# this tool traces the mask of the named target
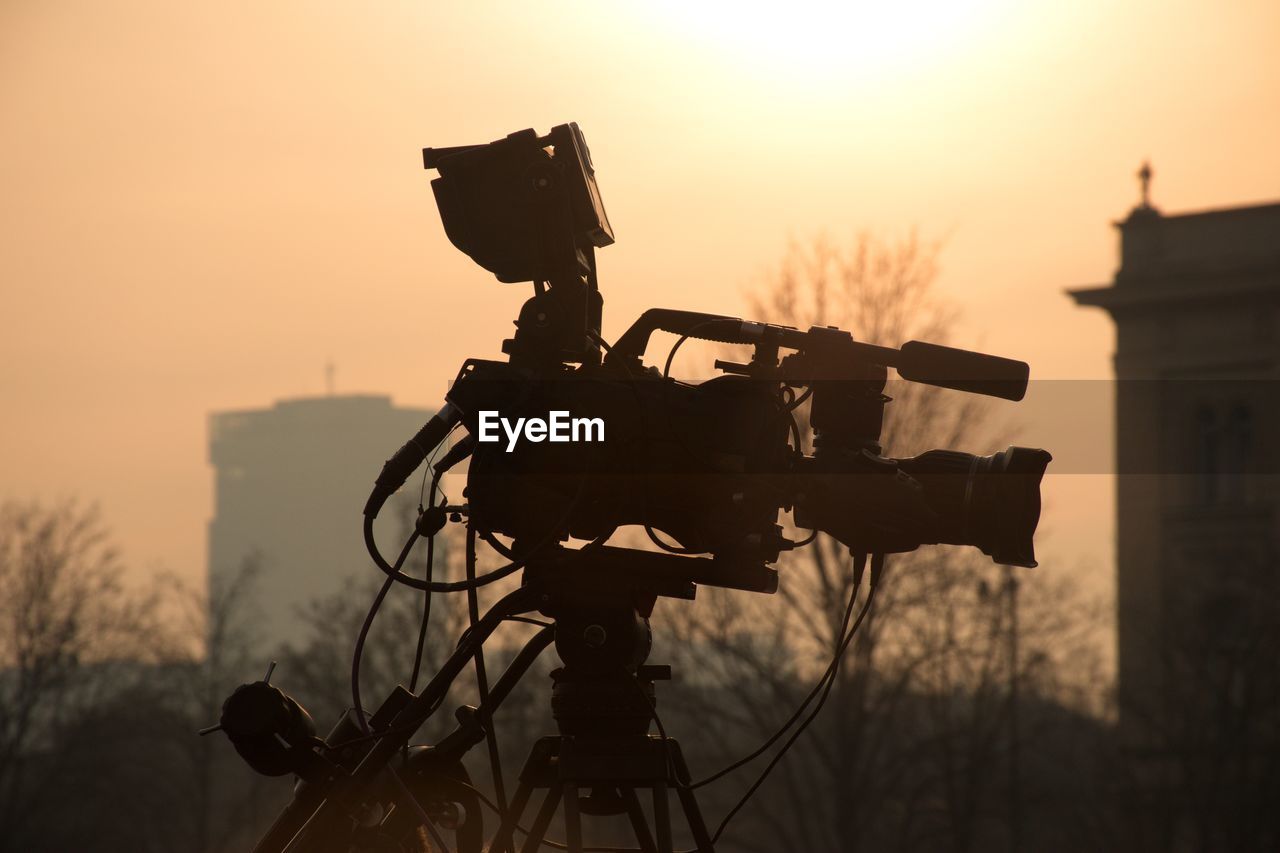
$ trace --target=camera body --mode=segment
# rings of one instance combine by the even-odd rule
[[[500,533],[531,544],[549,535],[595,540],[624,525],[642,525],[665,533],[683,550],[776,559],[782,542],[777,525],[779,508],[789,505],[787,481],[794,454],[787,441],[788,420],[779,407],[775,385],[729,375],[692,386],[653,374],[633,377],[611,365],[584,365],[552,378],[538,377],[501,362],[469,362],[447,399],[465,413],[463,422],[472,436],[480,436],[479,412],[495,412],[508,424],[557,412],[601,424],[597,441],[536,439],[477,442],[471,456],[466,494],[472,522],[483,530]]]
[[[1039,483],[1051,456],[1043,450],[1015,447],[986,457],[937,449],[906,460],[880,456],[877,440],[884,402],[884,379],[817,380],[809,419],[819,431],[814,454],[806,455],[788,439],[797,433],[784,381],[729,374],[693,386],[649,371],[636,375],[613,364],[578,366],[547,379],[500,361],[468,361],[448,397],[472,437],[483,436],[482,415],[505,422],[505,434],[473,444],[466,492],[471,520],[479,530],[511,536],[518,544],[532,545],[552,539],[603,540],[619,527],[636,524],[664,534],[684,553],[708,553],[725,560],[774,562],[796,543],[783,535],[778,513],[791,510],[797,526],[824,531],[859,553],[894,553],[933,543],[974,545],[1002,564],[1035,566],[1033,536],[1040,512]],[[583,441],[568,429],[519,435],[509,427],[556,413],[601,425],[597,441]]]

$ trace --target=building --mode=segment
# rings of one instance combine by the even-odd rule
[[[1250,754],[1280,744],[1280,667],[1276,666],[1280,628],[1280,530],[1277,455],[1280,445],[1280,203],[1167,215],[1150,205],[1150,169],[1142,168],[1142,202],[1120,223],[1120,262],[1111,284],[1070,291],[1078,304],[1106,309],[1116,325],[1117,616],[1120,734],[1138,788],[1145,791],[1159,836],[1145,845],[1179,850],[1194,832],[1201,849],[1252,849],[1277,827],[1255,836],[1250,823],[1275,810],[1254,801],[1261,791],[1260,768],[1269,786],[1280,783],[1273,752],[1261,769]]]
[[[232,579],[248,559],[260,565],[254,597],[266,650],[287,642],[305,643],[304,623],[298,612],[307,602],[337,591],[352,578],[376,571],[366,552],[361,531],[363,505],[384,460],[417,431],[433,413],[425,410],[395,407],[389,397],[373,395],[335,395],[279,401],[270,408],[212,413],[209,422],[209,459],[215,470],[215,514],[208,531],[208,574],[212,590]],[[379,526],[380,548],[394,554],[402,544],[395,540],[405,532],[405,520],[395,518],[397,504],[393,501],[384,509]]]

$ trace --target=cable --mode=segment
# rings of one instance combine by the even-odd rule
[[[597,343],[607,354],[612,352],[612,347],[601,335],[593,330],[588,330],[587,335]]]
[[[793,550],[804,547],[814,542],[819,531],[817,529],[813,529],[807,537],[794,543]]]
[[[428,588],[424,593],[423,614],[421,620],[409,690],[416,695],[417,689],[417,682],[420,672],[431,613],[432,591]],[[434,536],[428,538],[426,570],[425,577],[427,584],[432,583],[434,555]]]
[[[409,692],[416,694],[430,621],[433,593],[429,588],[423,592],[423,606],[410,681]],[[434,564],[434,533],[428,539],[425,572],[425,580],[428,586],[432,583]],[[436,469],[431,479],[431,493],[429,502],[434,509],[439,479],[442,472]],[[425,511],[422,505],[423,496],[420,491],[419,519],[420,521]],[[441,505],[447,505],[447,496],[440,490]],[[407,758],[408,745],[406,741],[404,753]],[[424,473],[424,485],[427,478]]]
[[[825,682],[822,694],[813,710],[794,732],[732,809],[724,817],[713,836],[713,841],[718,841],[732,819],[758,790],[783,757],[821,710],[835,682],[834,675]],[[841,655],[861,624],[874,598],[875,589],[873,585],[851,631],[840,649]]]
[[[784,400],[783,414],[787,416],[788,426],[794,445],[794,451],[797,457],[803,457],[803,449],[799,426],[795,417],[795,410],[807,400],[812,393],[812,387],[808,387],[798,398],[792,393],[792,399],[788,401]],[[811,530],[807,537],[794,543],[792,549],[800,549],[814,542],[819,531],[815,528]],[[791,391],[790,387],[785,390]]]
[[[523,568],[530,556],[549,541],[556,531],[552,531],[545,539],[521,559],[473,579],[454,582],[427,582],[405,574],[387,563],[378,551],[373,536],[372,525],[373,519],[365,516],[364,531],[366,546],[375,563],[391,581],[401,583],[418,590],[447,593],[464,591],[472,587],[484,586],[506,577]]]
[[[641,683],[637,673],[623,668],[623,674],[629,676],[632,682],[650,710],[650,715],[656,726],[664,745],[663,753],[668,777],[674,780],[677,788],[691,790],[688,779],[682,777],[676,772],[675,767],[672,763],[668,743],[669,739],[657,709],[655,701],[651,699]]]
[[[425,499],[425,489],[428,472],[431,472],[431,504],[435,505],[435,495],[439,491],[442,505],[448,503],[447,497],[439,487],[439,481],[444,471],[433,469],[432,464],[440,450],[447,445],[448,440],[459,425],[455,425],[436,448],[432,452],[431,456],[427,459],[424,468],[422,487],[420,488],[419,507],[420,513]]]
[[[787,424],[789,432],[794,443],[794,450],[797,455],[802,455],[803,451],[802,440],[799,427],[794,415],[794,410],[790,409],[784,409],[784,413],[787,417]]]
[[[811,713],[800,725],[761,773],[735,806],[725,816],[713,836],[713,841],[718,841],[731,820],[757,790],[795,742],[821,710],[834,684],[839,661],[866,616],[875,597],[879,577],[883,568],[884,554],[877,554],[872,557],[871,568],[871,580],[868,596],[847,635],[843,638],[834,660],[830,678],[826,682],[822,695]]]
[[[509,548],[498,540],[492,532],[487,531],[479,533],[480,538],[504,558],[510,560],[516,560],[515,552]]]
[[[363,531],[366,548],[376,565],[385,573],[398,582],[404,583],[415,589],[426,591],[450,591],[438,589],[431,581],[429,576],[425,582],[399,572],[400,561],[394,567],[387,564],[376,544],[373,527],[375,517],[365,514],[363,524]],[[426,473],[436,456],[459,425],[455,424],[445,435],[444,439],[434,448],[426,460],[426,469],[423,476],[423,487],[420,491],[419,513],[423,512],[423,504],[426,481]],[[439,487],[439,480],[442,472],[437,470],[431,478],[431,506],[435,506],[435,496],[438,491],[442,499],[442,505],[447,504],[447,497]],[[429,573],[431,556],[429,551],[428,562]],[[429,609],[429,603],[424,606]]]
[[[688,334],[683,334],[677,341],[670,350],[663,369],[663,378],[670,378],[669,376],[674,357],[680,346],[691,336]]]
[[[545,628],[548,627],[554,627],[555,623],[543,620],[518,615],[506,616],[504,621],[517,622],[525,623]]]
[[[369,727],[361,702],[359,678],[364,645],[378,610],[395,580],[394,576],[388,576],[375,598],[366,616],[358,635],[352,659],[351,688],[354,710],[361,732],[369,733]],[[419,536],[416,529],[406,542],[395,564],[394,571],[398,574]]]
[[[813,700],[824,688],[832,676],[842,650],[842,644],[838,643],[831,661],[818,681],[790,717],[763,743],[751,753],[723,768],[710,776],[690,785],[690,789],[696,789],[714,782],[750,762],[764,753],[786,733],[800,718]],[[846,632],[860,586],[862,571],[866,561],[865,555],[857,555],[855,559],[854,575],[855,579],[839,630],[839,637],[843,640]]]
[[[448,593],[462,591],[487,585],[509,576],[523,568],[538,551],[559,537],[561,530],[569,521],[583,495],[591,472],[585,471],[579,482],[577,491],[559,521],[532,547],[521,557],[509,564],[476,577],[454,582],[427,582],[413,577],[386,563],[377,547],[373,531],[373,517],[365,515],[363,527],[366,548],[374,562],[392,581],[402,583],[414,589]],[[596,547],[611,535],[611,531],[606,535],[598,538],[584,547]]]
[[[813,392],[812,386],[807,386],[802,393],[788,404],[788,410],[793,412],[805,403],[811,396]]]
[[[690,555],[708,553],[704,550],[700,550],[671,545],[662,541],[650,525],[646,524],[643,527],[650,540],[656,545],[663,550],[673,554]]]
[[[484,727],[491,772],[496,797],[499,805],[505,812],[507,805],[504,782],[496,732],[488,709],[489,691],[482,643],[477,648],[473,659],[480,702],[480,724]],[[473,524],[468,521],[465,543],[465,573],[468,580],[474,581],[476,576],[476,532]],[[468,631],[474,631],[479,620],[478,589],[471,585],[467,590],[469,625]]]
[[[683,343],[695,334],[699,329],[722,322],[724,318],[718,318],[713,320],[706,320],[695,325],[678,339],[669,352],[662,374],[663,378],[669,378],[670,370],[676,353]]]

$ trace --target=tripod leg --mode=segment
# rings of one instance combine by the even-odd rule
[[[673,756],[678,782],[677,793],[696,844],[698,853],[713,853],[713,842],[707,829],[693,790],[687,787],[689,776],[688,770],[679,747],[673,743]]]
[[[553,784],[548,790],[541,806],[524,844],[521,848],[521,853],[536,853],[541,846],[546,832],[558,806],[562,795],[562,788],[557,784]]]
[[[566,845],[569,853],[582,853],[583,847],[581,824],[581,817],[579,809],[579,795],[577,786],[565,784],[564,788],[563,797],[564,819],[566,831]]]
[[[508,853],[513,847],[512,841],[516,825],[519,821],[531,796],[531,786],[522,778],[506,813],[503,817],[499,827],[490,844],[489,849],[494,853]]]
[[[656,847],[646,819],[634,788],[621,788],[621,794],[625,803],[628,815],[639,845],[644,853],[656,853]]]
[[[679,788],[678,794],[695,842],[698,853],[713,853],[714,849],[712,840],[701,814],[700,809],[692,791],[686,788]]]
[[[666,784],[658,783],[653,786],[654,822],[656,829],[659,853],[673,853],[673,845],[671,824]]]

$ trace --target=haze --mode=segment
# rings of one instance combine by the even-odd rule
[[[499,284],[446,243],[420,159],[422,146],[486,142],[518,129],[578,121],[588,136],[618,243],[599,255],[610,340],[650,305],[737,314],[792,239],[869,230],[891,238],[911,230],[946,239],[940,290],[964,309],[956,344],[1029,360],[1035,377],[1108,379],[1113,332],[1104,314],[1075,309],[1062,288],[1108,280],[1115,266],[1113,221],[1138,200],[1134,172],[1148,156],[1156,169],[1153,201],[1168,213],[1280,199],[1280,5],[1270,0],[1224,3],[1007,2],[884,4],[790,3],[763,12],[672,3],[436,4],[13,2],[0,5],[0,393],[0,488],[6,498],[77,496],[100,503],[131,564],[202,578],[212,485],[206,458],[206,413],[324,392],[326,362],[336,363],[336,390],[391,393],[400,404],[435,406],[464,356],[495,356],[527,289]],[[1112,505],[1108,479],[1071,474],[1049,488],[1041,563],[1085,573],[1103,589],[1110,580]],[[1110,409],[1085,416],[1109,445]],[[1052,424],[1018,438],[1052,447]]]

